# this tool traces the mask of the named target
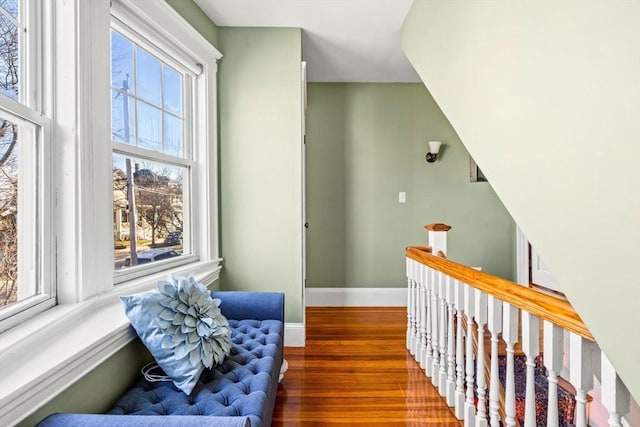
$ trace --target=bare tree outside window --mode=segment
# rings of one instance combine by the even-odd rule
[[[138,250],[171,246],[171,249],[181,251],[182,247],[181,239],[169,239],[168,235],[173,237],[182,233],[183,215],[182,206],[183,200],[182,169],[161,164],[132,158],[126,159],[119,156],[114,156],[113,176],[114,204],[114,231],[116,235],[116,245],[132,234],[134,235],[138,244]],[[131,248],[125,246],[119,250],[116,246],[115,261],[116,269],[138,264],[131,259]],[[133,201],[133,224],[130,215],[127,179],[126,160],[133,164],[132,182]]]
[[[18,203],[18,129],[16,124],[0,116],[0,306],[4,306],[17,301],[18,281],[18,261],[17,246],[18,232],[17,225]],[[18,0],[0,0],[0,94],[17,101],[19,93],[19,81],[18,8]]]
[[[17,245],[18,232],[17,228],[18,184],[17,169],[18,165],[17,154],[17,132],[16,125],[6,120],[0,120],[0,152],[2,156],[0,160],[0,307],[17,301],[18,272]]]

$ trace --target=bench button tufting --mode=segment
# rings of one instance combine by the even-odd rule
[[[136,411],[151,411],[159,414],[180,413],[189,413],[195,415],[214,415],[211,413],[223,413],[227,416],[242,416],[253,410],[256,399],[263,400],[256,394],[263,393],[264,384],[271,381],[274,355],[282,351],[282,338],[275,325],[271,327],[271,323],[251,320],[239,322],[230,320],[230,325],[233,329],[232,350],[223,363],[201,377],[202,383],[198,389],[197,397],[187,396],[182,393],[178,396],[168,391],[167,387],[149,383],[139,386],[137,398],[145,401],[142,408],[136,408]]]

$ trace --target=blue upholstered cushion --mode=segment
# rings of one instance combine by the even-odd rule
[[[228,322],[219,309],[220,300],[214,299],[204,285],[197,283],[193,275],[188,278],[176,276],[159,282],[157,291],[121,297],[126,314],[135,330],[158,364],[178,388],[187,394],[191,393],[204,369],[222,362],[231,349],[231,332]]]
[[[248,417],[221,417],[209,416],[205,417],[188,415],[167,417],[149,416],[104,415],[98,414],[80,414],[58,413],[49,416],[37,425],[37,427],[110,427],[114,426],[121,427],[191,427],[195,426],[200,427],[251,427],[250,420]]]
[[[204,370],[199,381],[190,396],[186,396],[169,383],[153,383],[142,379],[119,400],[108,414],[131,415],[203,415],[226,416],[249,416],[252,426],[270,426],[277,393],[277,382],[282,361],[284,323],[276,320],[230,320],[229,323],[232,330],[232,350],[222,364]]]

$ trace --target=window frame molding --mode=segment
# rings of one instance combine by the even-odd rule
[[[124,31],[126,37],[130,31],[144,39],[135,42],[152,53],[159,48],[167,50],[172,58],[168,63],[180,61],[180,69],[184,68],[193,73],[192,94],[187,98],[190,104],[187,108],[191,117],[191,127],[186,131],[194,142],[187,150],[191,171],[190,183],[191,189],[190,194],[185,193],[185,204],[190,203],[190,234],[192,254],[187,259],[203,261],[220,261],[218,244],[217,167],[217,63],[222,55],[165,2],[159,8],[148,8],[143,0],[114,0],[110,8],[116,31]],[[117,272],[114,276],[117,283],[121,283],[125,280],[138,277],[140,272],[132,271]],[[171,32],[158,37],[156,28],[172,28]],[[138,150],[141,157],[145,157],[145,150],[128,147],[127,152],[135,154]],[[145,271],[157,271],[162,266],[148,266]],[[188,261],[184,260],[172,260],[172,264],[179,266]],[[200,39],[199,43],[184,42],[193,38]],[[185,25],[175,25],[175,19],[182,21]],[[214,236],[207,240],[199,236]],[[164,158],[161,154],[153,157],[159,159]],[[116,145],[113,151],[118,151]]]
[[[200,212],[192,228],[202,237],[197,244],[198,261],[113,285],[113,241],[112,196],[103,196],[112,193],[112,155],[110,118],[110,55],[95,55],[110,50],[111,13],[109,0],[71,0],[66,2],[50,2],[56,35],[53,41],[52,57],[44,61],[50,67],[55,97],[42,100],[44,108],[52,110],[52,199],[55,257],[52,261],[56,274],[58,305],[47,310],[0,334],[0,408],[0,425],[12,425],[21,421],[114,354],[135,338],[120,303],[119,296],[153,289],[159,279],[169,274],[194,274],[198,281],[210,286],[219,278],[220,262],[218,245],[217,124],[217,62],[222,56],[211,44],[164,1],[150,3],[144,0],[113,0],[114,7],[121,8],[147,22],[153,22],[152,28],[172,28],[171,41],[179,49],[201,60],[203,73],[194,103],[199,126],[193,129],[194,137],[207,142],[194,145],[196,165],[192,195],[197,201]]]
[[[194,129],[200,126],[202,118],[195,115],[196,110],[195,99],[199,96],[198,91],[205,89],[202,81],[206,76],[202,69],[196,65],[200,62],[183,50],[179,50],[166,35],[156,36],[148,40],[149,26],[137,16],[131,15],[131,11],[120,2],[112,5],[111,29],[116,31],[138,48],[144,49],[158,60],[169,66],[182,75],[183,82],[182,89],[183,102],[181,120],[186,124],[183,128],[183,155],[178,156],[110,139],[113,155],[135,158],[182,168],[188,173],[184,177],[183,187],[184,225],[184,240],[187,253],[162,263],[152,263],[126,269],[113,271],[114,283],[118,284],[159,271],[199,261],[199,237],[194,232],[193,220],[204,214],[199,206],[199,198],[193,197],[193,192],[199,187],[194,172],[200,167],[211,169],[206,160],[202,161],[196,157],[195,147],[205,142],[196,140]],[[126,94],[135,103],[140,102],[159,109],[165,114],[173,114],[141,97],[136,93]],[[136,113],[134,136],[139,134],[138,117]],[[179,63],[184,60],[186,64]]]

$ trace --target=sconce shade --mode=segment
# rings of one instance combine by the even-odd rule
[[[429,147],[429,151],[426,155],[425,158],[428,163],[432,163],[436,161],[438,156],[438,153],[442,143],[441,141],[429,141],[428,143]]]
[[[440,147],[442,143],[441,141],[430,141],[428,142],[429,148],[429,152],[432,154],[438,154]]]

